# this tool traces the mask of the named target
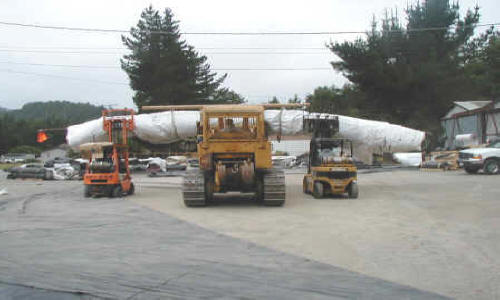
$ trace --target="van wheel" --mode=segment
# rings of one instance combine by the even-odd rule
[[[464,167],[465,171],[469,174],[476,174],[479,170],[479,168],[473,167]]]
[[[358,186],[357,183],[353,182],[352,182],[349,187],[348,192],[349,197],[352,198],[358,198],[359,192]]]
[[[313,197],[319,199],[317,198],[322,198],[324,194],[324,188],[322,183],[320,182],[315,182],[314,184],[313,193]]]
[[[494,174],[498,174],[500,171],[500,164],[498,160],[492,159],[487,159],[484,166],[484,172],[491,175]]]

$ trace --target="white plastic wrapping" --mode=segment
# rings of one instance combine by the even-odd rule
[[[455,146],[458,148],[465,148],[471,146],[477,145],[480,143],[479,142],[475,134],[471,133],[472,134],[460,134],[455,136]]]
[[[420,152],[410,152],[408,153],[394,153],[393,156],[394,160],[395,160],[403,166],[415,167],[419,167],[422,163],[422,153]]]
[[[200,115],[200,111],[166,111],[168,112],[163,112],[148,114],[142,114],[135,116],[135,134],[140,139],[155,144],[169,143],[183,139],[196,136],[196,122],[199,121]]]
[[[69,126],[67,129],[67,133],[66,138],[67,142],[71,147],[75,148],[85,143],[96,142],[103,142],[108,140],[105,132],[103,129],[103,121],[101,116],[101,118],[85,122],[80,124]]]
[[[301,134],[303,129],[303,119],[309,114],[300,110],[264,110],[264,118],[266,122],[270,125],[271,133],[281,133],[281,135],[289,135],[291,136]]]
[[[355,157],[371,164],[371,153],[420,151],[420,145],[426,136],[424,132],[401,126],[384,122],[361,119],[338,115],[339,121],[339,136],[353,140]],[[170,143],[179,140],[196,136],[196,123],[200,117],[199,111],[167,111],[155,113],[135,115],[135,135],[140,139],[155,144]],[[303,134],[303,118],[330,118],[337,115],[309,113],[298,110],[266,110],[264,114],[265,120],[269,125],[273,134],[281,132],[282,135],[290,136]],[[67,142],[72,148],[88,142],[106,141],[106,135],[102,128],[102,118],[68,127]]]

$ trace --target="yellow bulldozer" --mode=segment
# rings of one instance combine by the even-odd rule
[[[230,192],[254,193],[257,200],[265,206],[282,206],[285,201],[285,178],[283,170],[273,168],[271,159],[272,149],[265,123],[264,116],[265,109],[274,108],[296,108],[304,106],[299,104],[289,104],[279,105],[266,104],[262,105],[190,105],[168,106],[144,106],[142,110],[200,110],[200,120],[197,124],[197,151],[199,159],[199,169],[186,172],[183,182],[183,196],[185,205],[190,207],[208,205],[215,195]]]

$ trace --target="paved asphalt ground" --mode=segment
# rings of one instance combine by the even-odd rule
[[[206,208],[190,209],[183,207],[178,188],[179,178],[149,178],[136,175],[137,195],[127,199],[83,198],[81,182],[10,181],[0,177],[0,190],[5,187],[9,194],[0,196],[0,299],[86,299],[101,298],[120,299],[183,298],[306,299],[348,298],[355,299],[429,299],[449,297],[467,299],[492,299],[500,297],[500,193],[499,176],[467,176],[460,172],[393,171],[360,175],[360,200],[337,198],[316,200],[301,193],[301,174],[287,174],[287,204],[279,209],[253,205],[251,199],[220,199],[216,205]]]

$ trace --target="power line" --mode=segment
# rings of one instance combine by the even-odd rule
[[[64,49],[87,50],[130,50],[126,47],[85,47],[63,46],[1,46],[0,44],[0,48],[7,50],[32,49]],[[207,50],[323,50],[328,51],[328,48],[324,47],[197,47],[194,49]]]
[[[210,70],[217,71],[322,71],[329,70],[329,71],[333,70],[332,68],[322,67],[284,67],[282,68],[279,67],[275,68],[214,68]]]
[[[261,54],[266,55],[312,55],[324,54],[328,54],[330,53],[325,51],[323,52],[203,52],[202,55],[257,55]],[[43,53],[54,54],[52,53],[59,54],[110,54],[114,55],[119,54],[123,54],[125,53],[115,52],[89,51],[66,51],[44,50],[24,50],[4,49],[0,49],[0,52],[28,53]]]
[[[300,68],[300,67],[295,68],[289,67],[279,68],[251,68],[242,67],[238,68],[213,68],[210,70],[217,71],[305,71],[328,70],[332,70],[332,68],[318,67],[304,67]],[[54,64],[36,63],[18,62],[4,61],[0,61],[0,64],[25,65],[34,66],[61,67],[70,68],[79,68],[102,69],[122,69],[117,66],[93,65],[76,65]]]
[[[0,64],[24,65],[37,66],[61,67],[72,68],[86,68],[107,69],[120,69],[120,67],[114,66],[94,65],[75,65],[55,64],[35,63],[16,62],[4,61],[0,61]]]
[[[188,35],[329,35],[352,34],[365,34],[369,31],[311,31],[307,32],[182,32],[179,34]],[[129,33],[129,30],[114,29],[92,28],[73,27],[61,26],[40,25],[12,22],[0,21],[0,25],[42,29],[62,30],[71,31],[91,32],[110,33]],[[401,30],[390,30],[386,32],[415,32],[434,31],[449,30],[449,27],[428,27],[426,28],[417,28]],[[493,23],[470,25],[466,25],[462,27],[484,27],[499,26],[500,22]],[[172,32],[166,31],[144,31],[144,33],[153,34],[172,34]]]
[[[64,79],[80,81],[94,82],[97,83],[105,84],[122,85],[128,86],[128,84],[120,82],[106,81],[95,80],[91,79],[87,79],[72,77],[64,76],[49,74],[39,73],[29,72],[19,71],[8,69],[0,69],[0,72],[7,73],[21,74],[37,76],[46,77],[50,77]]]
[[[46,53],[67,54],[114,54],[112,55],[120,54],[124,54],[122,53],[116,52],[112,52],[92,51],[64,51],[44,50],[22,50],[4,49],[0,49],[0,52],[7,52],[28,53]]]

